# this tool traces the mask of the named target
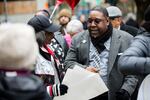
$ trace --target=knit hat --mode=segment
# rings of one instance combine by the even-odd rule
[[[150,7],[149,5],[144,14],[144,17],[145,21],[150,21]]]
[[[13,70],[32,70],[36,60],[38,53],[38,47],[35,36],[34,29],[31,27],[29,25],[16,23],[16,24],[5,23],[0,25],[0,47],[1,45],[0,52],[0,69]]]
[[[109,16],[110,18],[113,17],[118,17],[122,16],[122,12],[121,11],[118,7],[114,6],[110,6],[106,8]]]
[[[69,17],[70,20],[71,18],[71,11],[67,9],[62,9],[59,13],[59,18],[63,17],[61,16],[65,16]]]

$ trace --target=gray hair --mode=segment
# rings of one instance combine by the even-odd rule
[[[33,70],[34,68],[34,66],[32,66],[36,63],[36,59],[39,53],[39,51],[38,46],[36,41],[34,29],[30,26],[26,24],[20,23],[10,24],[12,23],[5,23],[0,25],[0,46],[1,44],[0,53],[0,67],[1,69],[14,70]]]
[[[45,33],[44,31],[39,31],[41,32],[38,32],[34,35],[36,35],[36,39],[39,46],[40,47],[44,45],[44,42],[46,38]]]
[[[68,34],[74,33],[78,33],[82,31],[83,31],[83,25],[79,20],[75,19],[71,20],[68,24],[67,23],[66,30]]]

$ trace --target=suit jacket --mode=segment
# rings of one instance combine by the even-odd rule
[[[108,75],[108,80],[109,96],[109,100],[115,100],[115,93],[121,89],[125,89],[130,95],[134,92],[137,82],[137,80],[134,75],[133,77],[132,75],[125,76],[119,72],[117,64],[118,59],[119,55],[117,54],[121,54],[124,50],[128,48],[130,41],[132,38],[133,37],[129,34],[123,31],[119,30],[113,29],[113,31],[111,39],[110,49],[108,61],[108,69],[107,67]],[[68,68],[72,68],[75,66],[73,65],[78,65],[84,68],[88,67],[89,65],[89,59],[90,41],[90,37],[88,31],[83,32],[85,33],[80,33],[75,36],[72,40],[72,44],[69,50],[64,64],[66,69]]]

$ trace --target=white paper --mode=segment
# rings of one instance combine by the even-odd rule
[[[94,73],[86,70],[78,66],[75,66],[74,69],[68,69],[62,83],[67,85],[69,87],[68,89],[68,93],[62,96],[56,97],[55,96],[54,100],[88,100],[97,96],[103,93],[108,91],[108,89],[103,81],[100,77],[98,73]]]
[[[146,76],[141,85],[138,93],[138,97],[137,100],[150,100],[150,93],[149,95],[150,91],[150,74]]]

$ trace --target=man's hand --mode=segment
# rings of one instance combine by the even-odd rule
[[[91,72],[98,73],[99,71],[100,70],[94,67],[90,66],[85,69]]]

